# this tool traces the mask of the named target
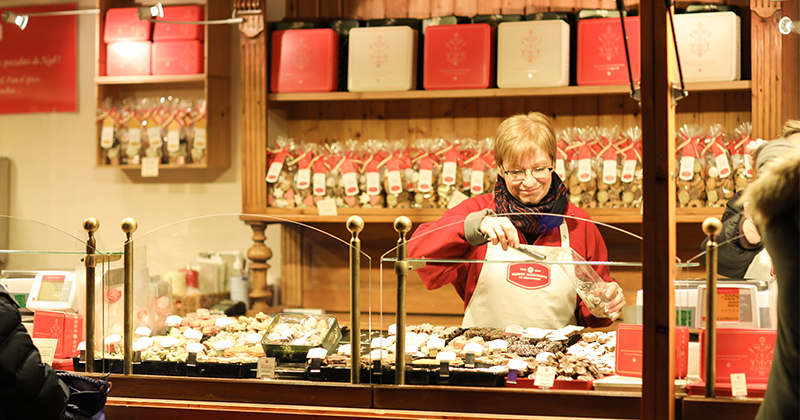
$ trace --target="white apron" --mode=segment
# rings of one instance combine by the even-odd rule
[[[754,258],[750,264],[744,276],[745,279],[764,280],[768,280],[774,278],[774,271],[771,258],[765,247]]]
[[[495,263],[484,263],[481,270],[475,290],[465,311],[462,327],[505,327],[509,325],[555,329],[576,323],[574,312],[577,300],[577,294],[575,288],[575,265],[549,264],[541,264],[531,260],[528,256],[516,250],[503,251],[501,246],[488,243],[485,259],[489,261],[521,261],[513,264]],[[560,227],[562,247],[526,245],[519,246],[545,255],[548,261],[573,261],[568,230],[565,220]]]

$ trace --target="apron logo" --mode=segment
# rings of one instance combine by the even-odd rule
[[[520,263],[508,265],[506,280],[510,283],[518,287],[529,290],[544,288],[550,285],[550,268],[541,264]]]

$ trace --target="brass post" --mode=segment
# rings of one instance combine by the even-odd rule
[[[715,367],[716,349],[716,325],[717,315],[716,308],[717,290],[716,283],[717,279],[718,245],[716,241],[716,235],[722,230],[722,225],[719,219],[711,217],[703,221],[702,228],[708,239],[706,246],[706,269],[707,279],[705,349],[705,398],[715,398],[715,379],[716,371]]]
[[[400,385],[405,385],[405,343],[406,309],[406,280],[409,269],[407,261],[407,243],[406,234],[411,230],[412,224],[409,218],[401,216],[394,221],[394,229],[398,232],[399,236],[397,252],[397,259],[395,263],[395,271],[397,278],[396,338],[396,361],[395,384]]]
[[[84,219],[83,228],[87,231],[88,237],[86,244],[86,252],[87,256],[84,260],[84,264],[86,271],[86,282],[85,289],[86,293],[85,304],[85,352],[86,356],[85,361],[85,372],[90,373],[94,373],[95,335],[95,265],[91,259],[96,250],[96,239],[94,234],[99,228],[99,221],[93,217]]]
[[[360,322],[360,264],[361,242],[357,235],[364,229],[364,220],[360,217],[355,215],[348,218],[346,225],[351,234],[350,249],[350,312],[351,373],[351,383],[356,384],[360,383],[360,361],[361,357]]]
[[[132,235],[138,228],[138,223],[131,217],[123,219],[121,226],[126,235],[124,247],[124,316],[123,320],[124,326],[124,345],[123,374],[128,375],[132,374],[132,367],[133,351],[132,349],[133,339],[133,255],[134,247]]]

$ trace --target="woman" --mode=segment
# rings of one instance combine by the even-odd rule
[[[499,327],[514,325],[525,327],[558,328],[571,324],[598,327],[611,325],[613,318],[596,318],[576,293],[574,272],[590,268],[585,266],[540,264],[513,248],[521,247],[543,255],[549,261],[573,261],[573,250],[586,261],[603,261],[607,259],[607,251],[601,235],[583,210],[569,203],[565,186],[553,170],[556,154],[556,139],[550,120],[539,112],[509,117],[498,127],[493,154],[500,170],[494,193],[472,197],[444,214],[438,221],[421,225],[408,243],[409,258],[521,261],[513,264],[492,263],[438,264],[431,263],[417,271],[430,291],[451,283],[465,303],[464,327],[478,326]],[[610,301],[606,309],[610,313],[618,313],[625,303],[621,288],[610,277],[607,265],[593,268],[606,284],[604,293]],[[570,217],[546,216],[539,213],[551,213]]]

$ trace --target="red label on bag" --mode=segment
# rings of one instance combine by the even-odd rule
[[[507,280],[508,282],[524,289],[531,290],[547,287],[550,283],[550,268],[541,264],[520,263],[518,264],[509,264],[507,271]]]

